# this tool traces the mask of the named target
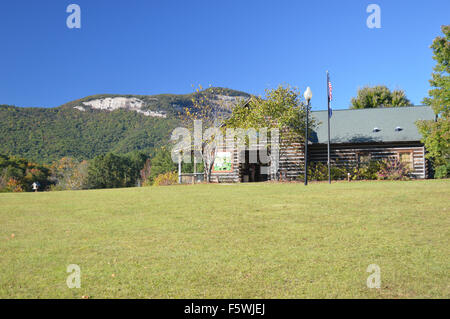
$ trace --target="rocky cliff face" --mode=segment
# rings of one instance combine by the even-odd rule
[[[162,111],[153,111],[146,109],[146,105],[145,102],[137,98],[117,97],[107,97],[105,98],[96,99],[80,103],[83,105],[78,105],[73,108],[77,109],[81,111],[85,111],[87,106],[93,109],[112,111],[119,109],[123,109],[140,113],[146,116],[166,118],[166,113]]]

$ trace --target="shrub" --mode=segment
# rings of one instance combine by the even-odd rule
[[[377,173],[378,179],[385,180],[406,180],[410,178],[410,171],[405,163],[403,163],[396,159],[392,160],[385,160],[380,164],[380,169]]]
[[[324,164],[320,162],[314,163],[316,162],[312,162],[308,168],[308,174],[311,180],[321,181],[329,179],[328,178],[328,170],[327,165]]]
[[[328,168],[327,164],[320,162],[311,162],[308,166],[308,179],[314,181],[323,181],[328,180]],[[344,167],[337,166],[333,164],[330,169],[331,177],[332,180],[341,180],[347,178],[347,169]],[[298,177],[299,181],[304,179],[304,174],[300,174]]]
[[[332,180],[342,180],[347,178],[347,170],[345,167],[335,166],[331,166],[330,171]]]
[[[382,163],[381,161],[372,160],[368,162],[363,164],[360,164],[359,167],[355,168],[350,172],[352,176],[352,180],[376,180],[378,177],[378,173],[381,167]]]
[[[159,174],[154,180],[154,181],[153,185],[158,186],[164,186],[176,184],[178,183],[178,174],[175,172],[166,172],[168,173]]]
[[[17,179],[10,178],[7,184],[7,188],[6,186],[7,191],[14,192],[23,192],[24,190],[22,186],[19,181],[15,180]]]
[[[374,180],[378,179],[378,173],[383,165],[381,161],[372,160],[368,162],[360,164],[359,167],[348,167],[341,165],[337,163],[333,163],[330,169],[331,176],[331,180],[346,180],[349,172],[352,180]],[[326,163],[316,162],[311,162],[308,168],[308,174],[309,180],[317,181],[321,181],[328,180],[328,168]],[[300,173],[298,179],[303,179],[304,175]]]
[[[447,164],[441,165],[437,167],[436,167],[434,175],[434,177],[438,179],[450,177],[450,160]]]

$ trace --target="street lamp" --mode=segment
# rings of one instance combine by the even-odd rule
[[[305,140],[304,165],[304,185],[306,186],[308,183],[307,171],[308,167],[308,135],[309,117],[309,113],[310,101],[312,97],[312,92],[309,86],[304,93],[304,97],[307,102],[306,113],[306,119],[305,136]]]

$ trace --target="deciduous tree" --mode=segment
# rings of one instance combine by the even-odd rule
[[[253,129],[258,130],[264,127],[268,129],[267,139],[271,141],[270,133],[270,129],[278,129],[279,135],[279,142],[285,144],[304,142],[305,137],[306,115],[306,103],[302,102],[300,92],[296,89],[289,86],[285,87],[279,86],[275,89],[270,89],[266,90],[265,98],[253,98],[247,103],[242,103],[233,109],[232,115],[226,122],[226,126],[232,128]],[[309,136],[311,136],[311,132],[316,124],[310,114],[309,117]],[[289,148],[279,148],[280,158]],[[266,145],[269,149],[273,146],[268,141]],[[248,145],[249,141],[244,141]]]
[[[383,85],[378,85],[372,87],[366,86],[359,89],[356,97],[352,98],[350,108],[354,109],[373,108],[386,107],[407,106],[411,105],[411,103],[406,96],[405,92],[402,90],[395,90],[391,91],[387,86]]]
[[[433,58],[436,62],[430,83],[432,88],[429,92],[429,96],[423,100],[423,103],[431,105],[437,116],[436,121],[419,121],[417,125],[423,137],[423,141],[428,152],[426,156],[432,160],[436,172],[435,177],[450,177],[450,80],[450,25],[440,27],[444,35],[436,37],[431,46],[433,53]]]
[[[221,126],[235,104],[235,100],[231,100],[224,95],[225,92],[223,88],[209,88],[205,90],[200,85],[192,96],[192,107],[186,107],[181,115],[181,119],[184,126],[190,131],[192,136],[194,132],[194,121],[201,121],[201,137],[199,143],[192,143],[194,154],[194,158],[201,158],[206,176],[206,180],[210,183],[212,170],[217,151],[217,145],[222,136]]]

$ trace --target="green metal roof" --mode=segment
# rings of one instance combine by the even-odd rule
[[[359,109],[334,110],[330,122],[330,129],[331,143],[393,142],[406,141],[420,141],[422,137],[418,131],[415,122],[418,120],[435,120],[435,115],[430,106],[411,106],[409,107],[399,107]],[[327,118],[328,111],[313,111],[312,115],[315,120],[320,123],[311,136],[310,141],[314,143],[327,143],[328,139]]]

